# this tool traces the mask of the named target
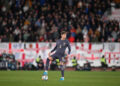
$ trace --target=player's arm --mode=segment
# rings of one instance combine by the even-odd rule
[[[52,51],[48,53],[48,56],[50,56],[52,52],[54,52],[56,50],[57,46],[57,43],[56,46],[51,50]]]
[[[56,41],[56,45],[51,51],[48,55],[51,56],[49,55],[57,49],[57,43]]]
[[[57,42],[56,45],[51,51],[51,53],[55,51],[57,48]]]
[[[67,46],[68,44],[68,53],[69,55],[71,51],[71,47],[69,41],[68,42]]]

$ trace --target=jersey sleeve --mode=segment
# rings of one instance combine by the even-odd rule
[[[56,45],[51,51],[51,53],[55,51],[57,48],[57,43],[56,41]]]
[[[71,51],[71,47],[69,41],[67,40],[68,52],[69,55]]]

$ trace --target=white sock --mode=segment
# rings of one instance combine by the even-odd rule
[[[45,72],[48,72],[46,69]]]

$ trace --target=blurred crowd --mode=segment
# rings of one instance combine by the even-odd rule
[[[3,69],[10,70],[14,70],[21,64],[15,60],[15,55],[12,53],[8,54],[4,51],[1,55],[0,53],[0,70]]]
[[[0,54],[0,70],[37,70],[41,69],[41,71],[44,67],[43,61],[40,57],[39,62],[37,58],[36,60],[36,64],[37,62],[38,66],[35,66],[33,63],[29,62],[25,62],[20,60],[16,60],[15,56],[13,53],[9,53],[9,54],[5,52],[7,51],[4,51],[4,52]],[[21,64],[24,63],[24,65]]]
[[[111,3],[115,3],[111,0],[0,0],[0,42],[53,42],[60,38],[60,32],[65,29],[68,33],[67,37],[70,42],[82,42],[86,41],[93,42],[120,42],[120,29],[119,22],[115,21],[116,20],[107,21],[103,22],[102,17],[103,16],[105,11],[111,8]]]

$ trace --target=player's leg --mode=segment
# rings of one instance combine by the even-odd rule
[[[53,60],[53,58],[52,57],[48,57],[46,61],[45,71],[44,71],[43,75],[48,75],[48,72],[49,62]]]
[[[42,80],[48,80],[48,71],[49,63],[52,59],[52,57],[48,57],[50,58],[47,58],[45,69],[44,74],[43,72]]]
[[[60,66],[61,72],[61,76],[60,80],[64,80],[64,64],[61,60],[60,62]]]
[[[44,81],[43,77],[47,77],[48,80],[48,72],[49,62],[53,60],[54,57],[55,59],[55,54],[54,54],[52,55],[51,56],[47,58],[46,63],[45,70],[43,74],[42,78]]]
[[[46,64],[45,71],[48,71],[49,63],[49,62],[53,60],[53,59],[54,58],[51,57],[47,58]]]

